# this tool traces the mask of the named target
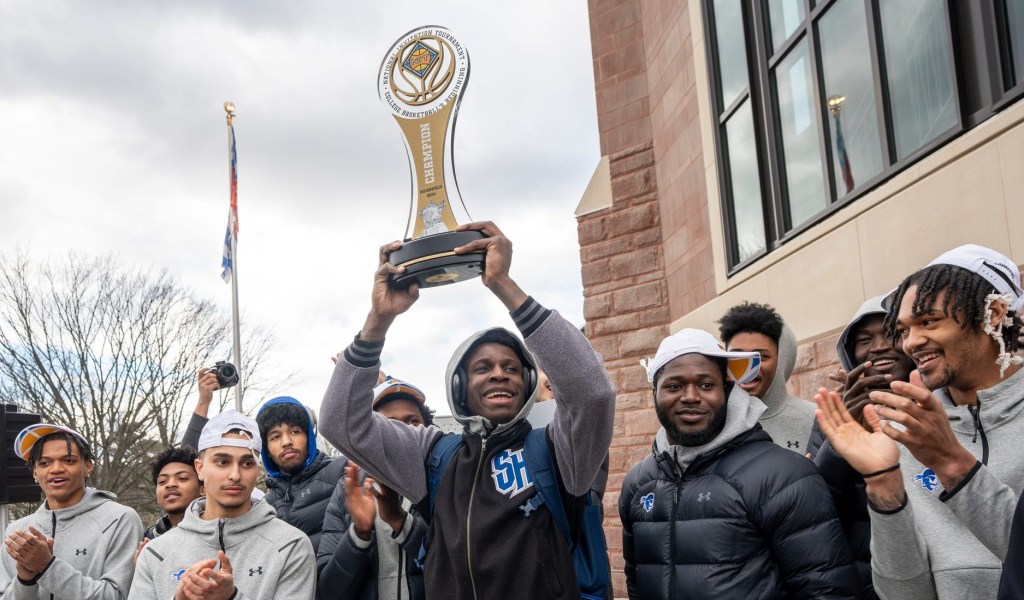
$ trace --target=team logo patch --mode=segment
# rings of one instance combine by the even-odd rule
[[[923,488],[929,492],[932,493],[937,486],[938,482],[935,472],[931,468],[926,468],[919,474],[915,475],[914,480],[920,483]]]
[[[174,579],[176,583],[180,583],[180,580],[182,576],[186,573],[186,569],[183,568],[171,573],[171,575]]]
[[[492,478],[499,493],[507,495],[511,498],[532,487],[534,483],[526,465],[522,449],[512,451],[507,448],[492,459]]]
[[[640,498],[640,502],[645,511],[649,513],[653,509],[654,501],[654,493],[652,492],[645,495]]]

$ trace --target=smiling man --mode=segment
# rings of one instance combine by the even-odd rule
[[[45,502],[32,514],[11,524],[5,533],[3,558],[0,573],[0,597],[7,599],[55,599],[72,600],[122,599],[127,596],[132,579],[132,560],[134,551],[142,536],[142,523],[135,511],[115,502],[113,494],[87,487],[86,483],[94,468],[95,457],[86,439],[70,428],[49,424],[35,424],[21,431],[15,440],[14,452],[28,463],[45,496]]]
[[[730,351],[759,353],[761,360],[761,371],[754,380],[741,385],[743,390],[762,401],[767,407],[759,420],[762,426],[776,444],[802,454],[807,452],[806,444],[814,421],[814,407],[812,403],[790,395],[787,390],[786,384],[795,366],[797,351],[796,337],[777,312],[769,305],[744,302],[729,309],[719,321],[722,340]]]
[[[172,530],[148,543],[139,556],[130,598],[139,600],[157,598],[224,600],[275,598],[314,599],[316,568],[312,546],[303,532],[275,517],[274,509],[263,499],[254,502],[251,497],[259,472],[260,434],[254,420],[235,411],[227,411],[217,415],[204,426],[199,441],[199,456],[194,465],[204,484],[207,495],[192,502],[181,523]]]
[[[1024,486],[1024,417],[1024,374],[1014,353],[1020,348],[1021,312],[1024,304],[1018,268],[1005,256],[988,248],[971,245],[952,249],[903,281],[893,294],[885,325],[891,336],[915,362],[920,375],[912,374],[909,383],[891,382],[892,392],[871,391],[872,403],[863,410],[871,432],[851,417],[837,394],[823,391],[817,395],[822,430],[831,444],[864,477],[870,506],[873,580],[879,596],[893,598],[995,598],[1003,562],[1006,557],[1014,507]]]
[[[283,396],[268,401],[259,411],[256,418],[264,442],[262,459],[268,475],[266,484],[269,491],[265,500],[276,509],[276,516],[307,533],[316,552],[321,537],[324,515],[337,482],[344,476],[344,460],[334,459],[318,449],[316,427],[312,412],[294,398]]]
[[[202,483],[199,479],[195,466],[197,452],[189,447],[170,447],[157,456],[152,466],[152,476],[156,491],[156,501],[163,513],[162,517],[144,532],[145,539],[151,540],[168,531],[180,523],[190,503],[202,494]]]
[[[485,252],[482,283],[504,304],[526,342],[503,328],[486,329],[463,341],[450,360],[445,379],[451,413],[463,425],[462,442],[435,487],[437,491],[428,537],[424,577],[427,598],[581,598],[570,549],[547,505],[536,502],[538,489],[526,465],[523,447],[532,428],[527,418],[537,393],[537,366],[543,367],[559,397],[559,412],[543,434],[557,464],[557,486],[567,510],[577,515],[607,453],[612,433],[615,394],[600,357],[576,327],[526,294],[509,275],[513,246],[495,225],[488,222],[463,225],[460,230],[480,230],[486,237],[456,249],[456,253]],[[362,328],[337,365],[323,404],[323,429],[327,438],[375,478],[416,503],[428,494],[426,461],[443,434],[437,427],[408,427],[371,410],[372,391],[386,334],[397,316],[409,310],[420,294],[416,284],[400,290],[390,286],[390,276],[404,271],[388,262],[388,254],[402,245],[397,242],[382,246],[371,296],[372,306]],[[467,306],[478,301],[467,298]]]
[[[632,468],[624,480],[619,502],[627,585],[630,599],[689,598],[859,598],[856,572],[827,488],[811,462],[772,443],[758,421],[766,406],[741,387],[758,376],[758,353],[724,351],[709,332],[686,328],[662,341],[655,357],[644,364],[653,387],[655,410],[662,427],[656,435],[653,452]]]

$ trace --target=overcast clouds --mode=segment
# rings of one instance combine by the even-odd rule
[[[280,390],[318,407],[332,368],[328,358],[352,340],[369,308],[369,289],[379,244],[402,236],[408,211],[409,171],[398,129],[376,93],[376,76],[383,55],[399,35],[422,24],[449,27],[470,51],[472,74],[460,111],[455,150],[460,189],[473,218],[495,220],[516,244],[512,274],[528,293],[582,324],[582,292],[574,211],[599,158],[586,2],[532,0],[514,3],[472,2],[150,2],[23,2],[0,1],[0,253],[26,247],[35,258],[58,256],[72,250],[90,254],[117,253],[126,264],[156,270],[167,268],[187,286],[229,308],[231,291],[218,277],[228,200],[224,100],[236,103],[240,201],[239,282],[244,319],[271,329],[278,342],[273,362],[280,374],[296,372],[296,385]],[[512,327],[503,305],[476,281],[424,291],[414,308],[395,323],[385,349],[384,368],[425,388],[432,404],[447,413],[442,380],[447,359],[459,340],[492,323]]]

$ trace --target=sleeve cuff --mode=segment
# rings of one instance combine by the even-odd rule
[[[962,489],[967,486],[982,466],[982,462],[978,460],[971,469],[961,481],[957,485],[953,490],[945,490],[940,494],[939,499],[940,501],[945,502],[949,500]]]
[[[407,511],[403,519],[403,523],[400,529],[392,532],[391,536],[396,542],[400,544],[404,543],[412,529],[412,519],[410,514]]]
[[[362,550],[367,550],[373,545],[373,536],[372,532],[370,540],[363,540],[356,532],[354,524],[352,524],[349,529],[348,534],[355,547]]]
[[[378,364],[384,345],[384,341],[376,342],[368,342],[359,338],[358,334],[350,345],[345,349],[344,356],[347,361],[354,366],[364,368],[372,367]]]
[[[525,338],[529,337],[548,317],[551,313],[551,309],[546,309],[529,295],[526,300],[521,306],[510,314],[515,324]]]
[[[904,509],[907,505],[909,501],[909,495],[905,491],[904,495],[904,499],[901,504],[897,508],[890,510],[883,510],[878,508],[874,506],[872,502],[868,498],[868,505],[872,512],[883,515],[892,515],[898,513]]]

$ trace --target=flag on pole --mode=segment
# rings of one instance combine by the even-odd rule
[[[834,116],[836,131],[836,143],[842,176],[846,189],[847,194],[855,187],[855,183],[842,129],[842,124],[840,118],[840,113],[836,109]]]
[[[238,224],[237,199],[237,159],[233,124],[229,118],[228,128],[229,144],[230,190],[230,202],[228,220],[225,237],[222,261],[222,277],[226,283],[230,283],[233,275],[234,254],[233,249],[237,246]]]

